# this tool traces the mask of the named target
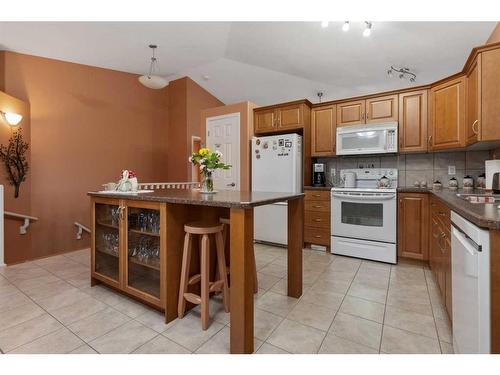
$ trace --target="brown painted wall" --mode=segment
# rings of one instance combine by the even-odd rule
[[[192,136],[197,136],[201,138],[205,131],[202,132],[200,115],[204,109],[222,106],[225,104],[219,100],[204,89],[188,77],[187,82],[187,136],[186,141],[187,153],[185,158],[186,172],[186,177],[188,181],[193,181],[191,164],[187,160],[188,156],[191,154]]]
[[[187,152],[185,145],[187,114],[187,81],[185,78],[169,82],[169,99],[168,103],[169,111],[167,148],[170,157],[167,159],[168,181],[187,181],[182,162],[177,156],[186,154]]]
[[[253,109],[257,107],[256,103],[248,102],[244,102],[212,108],[201,111],[201,130],[200,132],[203,145],[206,143],[206,119],[210,117],[223,116],[221,115],[236,113],[240,113],[240,180],[241,190],[246,191],[251,191],[251,154],[251,139],[253,135]]]
[[[201,136],[200,119],[201,111],[204,109],[223,105],[223,103],[188,77],[169,82],[169,126],[168,147],[169,151],[168,168],[168,181],[175,182],[192,181],[191,168],[188,159],[191,152],[191,136]]]
[[[6,248],[6,261],[9,263],[89,246],[89,240],[76,241],[75,236],[74,220],[89,225],[89,199],[85,192],[101,188],[102,183],[118,179],[121,169],[128,168],[135,170],[141,180],[148,181],[167,178],[167,164],[162,162],[167,154],[168,90],[151,90],[139,85],[136,75],[5,51],[5,92],[29,103],[31,108],[31,214],[41,219],[30,228],[32,239],[32,250],[27,254],[12,247]]]
[[[30,109],[28,104],[3,92],[0,91],[0,111],[5,112],[13,112],[23,115],[23,119],[19,125],[12,129],[7,123],[0,119],[0,143],[6,145],[13,129],[17,130],[20,126],[22,130],[23,139],[31,145],[30,132]],[[19,235],[19,226],[23,223],[18,219],[6,217],[4,226],[5,230],[4,234],[5,238],[5,262],[8,263],[15,257],[15,253],[24,254],[28,255],[32,254],[32,231],[29,229],[26,235]],[[14,199],[14,188],[9,183],[6,177],[6,170],[3,164],[0,164],[0,184],[4,185],[4,206],[6,211],[24,214],[31,214],[31,180],[29,172],[26,180],[21,184],[19,197]],[[27,152],[27,160],[31,167],[31,161],[30,157],[31,151],[31,147]],[[0,69],[0,77],[3,77],[3,70]],[[0,60],[3,57],[0,51]],[[31,228],[35,226],[36,222]]]
[[[487,44],[498,42],[500,42],[500,22],[498,22],[495,28],[492,33],[488,39],[486,43]]]

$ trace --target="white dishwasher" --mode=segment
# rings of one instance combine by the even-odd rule
[[[489,231],[478,227],[452,211],[451,215],[452,227],[452,238],[451,242],[452,252],[452,297],[453,319],[453,338],[454,350],[456,354],[477,353],[490,353],[490,258]]]

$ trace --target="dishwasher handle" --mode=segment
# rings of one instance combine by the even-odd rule
[[[457,231],[459,235],[463,236],[464,240],[467,240],[470,245],[474,247],[476,251],[481,252],[482,252],[482,245],[477,244],[473,239],[468,236],[465,232],[454,223],[452,221],[451,225],[452,223],[453,228]],[[459,239],[461,238],[459,237],[458,237]]]

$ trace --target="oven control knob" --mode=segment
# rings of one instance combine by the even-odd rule
[[[393,175],[393,171],[389,171],[389,175],[393,176],[391,175]]]

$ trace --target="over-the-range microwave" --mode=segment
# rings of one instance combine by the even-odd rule
[[[396,153],[398,141],[398,122],[385,123],[361,125],[357,125],[338,127],[336,135],[336,155],[342,155],[370,154],[391,153]]]

